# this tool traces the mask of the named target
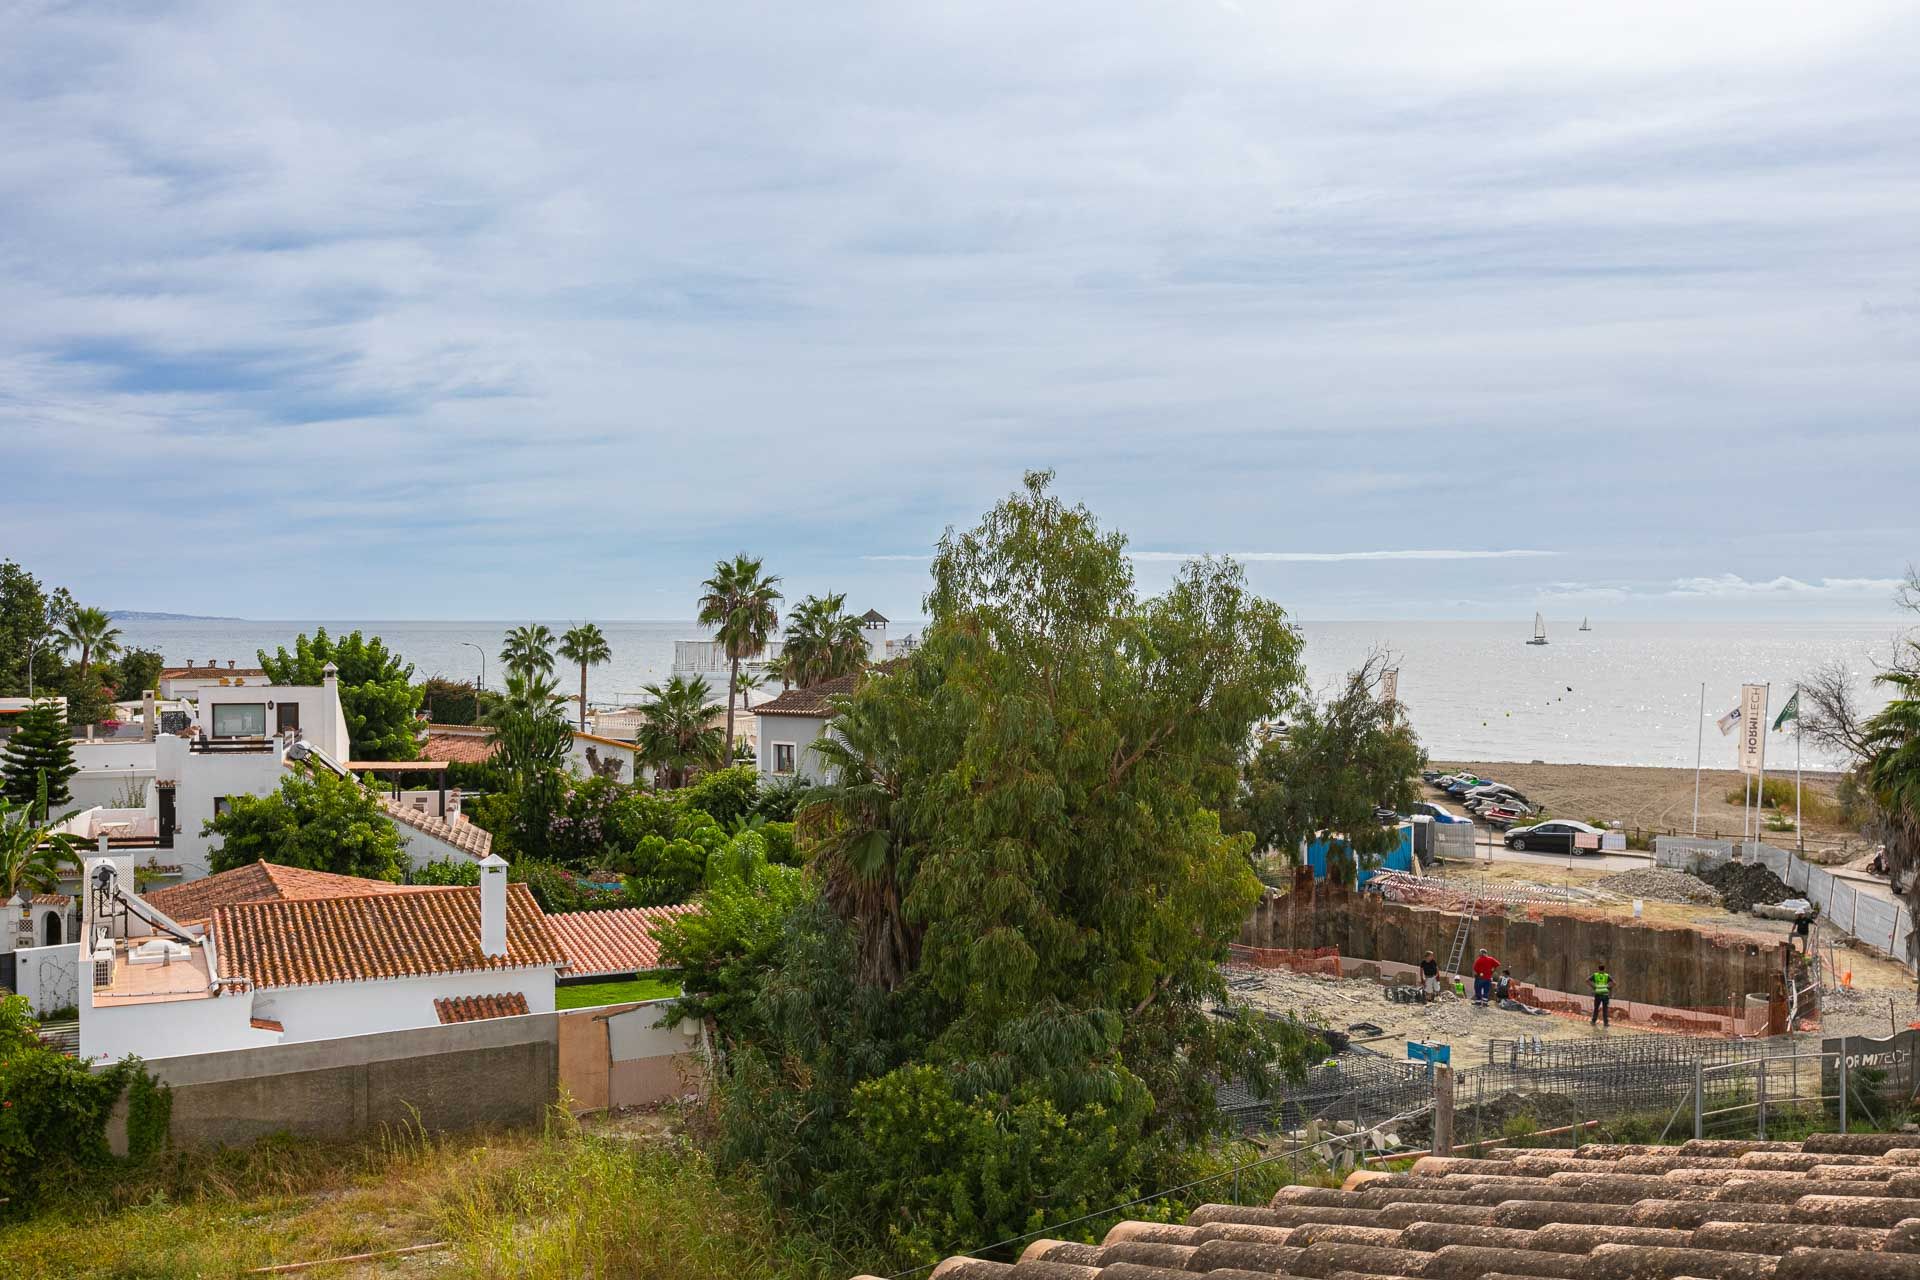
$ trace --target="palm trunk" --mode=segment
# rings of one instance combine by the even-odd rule
[[[580,692],[579,715],[579,730],[584,733],[585,729],[584,721],[587,698],[587,664],[583,661],[580,665]]]
[[[739,662],[738,656],[731,658],[725,740],[723,754],[727,768],[731,766],[734,748],[734,704],[737,693]]]

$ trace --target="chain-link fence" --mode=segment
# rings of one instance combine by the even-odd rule
[[[1758,842],[1741,843],[1693,838],[1661,836],[1655,842],[1655,864],[1691,872],[1723,866],[1739,854],[1741,861],[1766,866],[1788,886],[1818,906],[1826,923],[1904,963],[1911,963],[1908,949],[1915,925],[1905,904],[1867,892],[1846,878],[1810,864],[1788,850]]]

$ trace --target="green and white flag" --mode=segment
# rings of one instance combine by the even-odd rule
[[[1800,691],[1796,690],[1783,707],[1772,727],[1775,732],[1779,732],[1788,721],[1798,721],[1800,715],[1798,703]]]

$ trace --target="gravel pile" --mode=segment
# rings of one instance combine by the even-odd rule
[[[1721,892],[1703,880],[1691,874],[1663,868],[1643,868],[1620,873],[1598,880],[1597,887],[1628,897],[1704,905],[1720,905],[1723,900]]]
[[[1748,912],[1757,903],[1776,903],[1802,895],[1787,886],[1769,869],[1761,864],[1730,863],[1701,872],[1699,877],[1719,891],[1725,908],[1734,913]]]

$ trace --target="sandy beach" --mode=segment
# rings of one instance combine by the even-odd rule
[[[1433,761],[1430,767],[1448,771],[1463,769],[1512,785],[1556,816],[1659,832],[1692,832],[1696,774],[1692,769],[1471,761]],[[1699,781],[1700,835],[1738,838],[1742,829],[1742,775],[1733,770],[1704,770]],[[1804,804],[1821,812],[1807,811],[1805,823],[1807,841],[1830,847],[1850,841],[1864,854],[1868,847],[1859,835],[1836,822],[1831,813],[1836,773],[1803,773]],[[1762,837],[1783,845],[1793,844],[1792,833],[1768,833]],[[1428,798],[1440,799],[1428,789]]]

